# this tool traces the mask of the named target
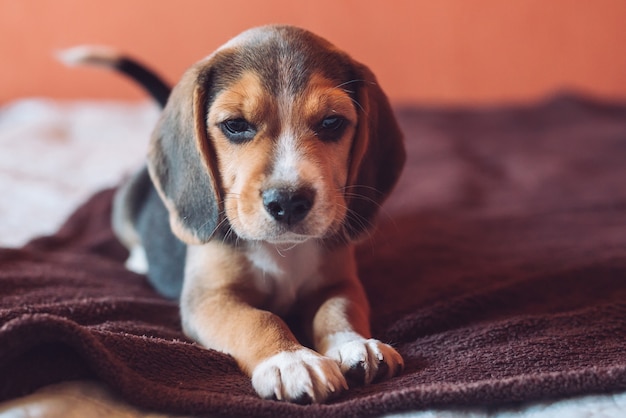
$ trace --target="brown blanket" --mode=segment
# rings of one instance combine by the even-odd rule
[[[108,222],[112,191],[101,191],[75,213],[55,236],[39,238],[21,249],[0,249],[0,401],[25,394],[49,383],[82,378],[98,378],[135,405],[164,412],[186,414],[218,413],[251,416],[361,416],[438,406],[493,405],[626,389],[626,105],[609,104],[568,96],[560,96],[534,106],[469,109],[400,108],[397,112],[407,137],[409,162],[400,184],[380,217],[380,229],[359,247],[361,275],[372,304],[374,335],[395,345],[406,360],[406,371],[397,379],[348,392],[328,405],[299,406],[258,399],[247,379],[228,356],[200,348],[182,335],[176,305],[155,295],[143,277],[124,270],[125,250],[114,240]]]

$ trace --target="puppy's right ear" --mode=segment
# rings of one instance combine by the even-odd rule
[[[215,151],[208,135],[206,120],[208,109],[207,91],[211,82],[211,68],[210,61],[203,61],[188,70],[183,76],[178,85],[174,88],[153,134],[148,157],[148,166],[152,180],[168,210],[171,228],[175,235],[184,242],[190,244],[198,244],[205,243],[211,239],[220,221],[220,181]]]

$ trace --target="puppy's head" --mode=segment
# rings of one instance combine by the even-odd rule
[[[245,32],[187,71],[173,91],[153,136],[149,159],[151,176],[169,211],[173,231],[181,239],[190,244],[208,242],[218,230],[222,233],[234,232],[239,238],[277,243],[295,243],[311,238],[354,238],[370,226],[378,208],[395,183],[405,160],[401,134],[387,99],[369,70],[324,40],[302,29],[284,26],[268,26]]]

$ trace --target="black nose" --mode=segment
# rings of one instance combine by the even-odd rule
[[[263,191],[262,195],[263,203],[266,210],[275,220],[288,225],[293,225],[303,220],[310,210],[313,205],[315,194],[313,190],[306,188],[297,189],[283,188],[274,188]]]

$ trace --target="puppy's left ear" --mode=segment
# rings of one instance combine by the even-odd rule
[[[395,185],[400,175],[406,158],[402,134],[388,99],[380,87],[373,73],[365,66],[357,62],[353,62],[359,87],[356,93],[358,118],[358,123],[352,148],[346,193],[349,211],[345,225],[347,234],[352,239],[356,238],[371,227],[378,210]]]

